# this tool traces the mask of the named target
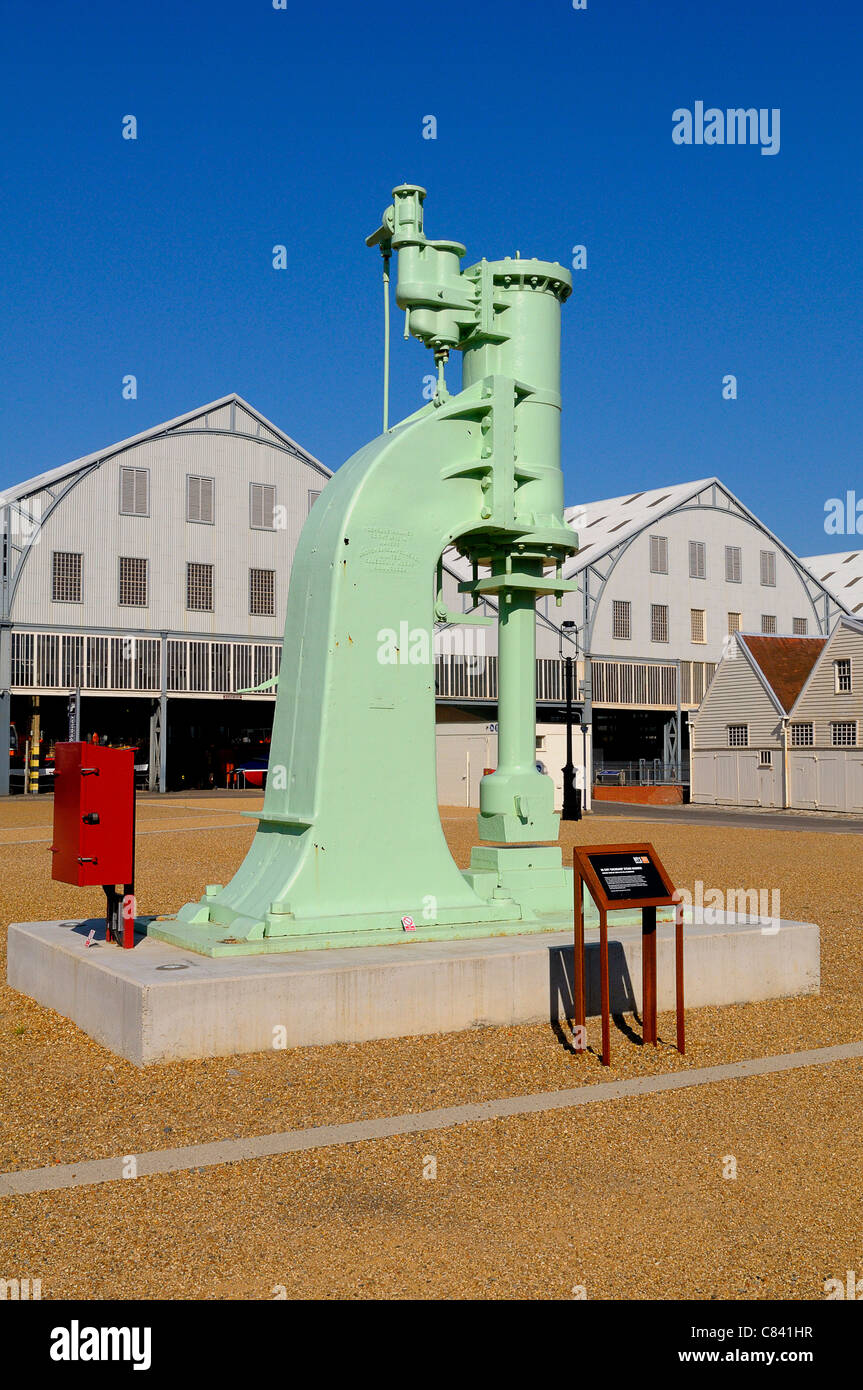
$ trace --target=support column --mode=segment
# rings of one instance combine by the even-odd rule
[[[9,796],[10,788],[11,688],[11,623],[0,620],[0,796]]]
[[[32,709],[30,725],[29,766],[26,771],[30,793],[38,795],[39,787],[39,774],[41,758],[41,730],[40,697],[35,694],[32,698]]]
[[[536,628],[535,595],[532,591],[508,590],[501,594],[501,609],[499,629],[498,670],[498,768],[499,772],[536,774]]]
[[[159,790],[162,794],[167,790],[166,783],[167,761],[167,696],[163,690],[160,700],[160,722],[161,732],[159,749],[160,753],[159,776]]]
[[[554,811],[554,785],[551,778],[536,769],[536,593],[545,589],[540,563],[524,559],[516,572],[507,559],[506,568],[493,578],[499,597],[498,656],[498,767],[480,782],[479,836],[482,840],[517,845],[559,839],[559,820]]]
[[[9,795],[10,785],[11,689],[11,630],[9,592],[10,568],[10,529],[11,509],[7,506],[2,509],[2,562],[0,566],[0,796]]]
[[[158,789],[160,793],[166,793],[167,745],[167,634],[163,632],[159,635],[161,639],[160,668],[160,690],[158,718],[159,722],[159,735],[158,752],[159,756]]]

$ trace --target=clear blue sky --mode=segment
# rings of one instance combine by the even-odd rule
[[[5,190],[1,216],[2,487],[236,390],[334,469],[380,428],[381,259],[363,246],[397,182],[427,186],[426,233],[465,241],[470,261],[514,252],[570,263],[574,243],[588,246],[588,262],[564,311],[564,466],[570,503],[716,473],[792,547],[803,554],[863,544],[823,533],[824,500],[853,488],[863,498],[860,283],[863,29],[859,0],[814,5],[803,0],[590,0],[582,13],[568,0],[467,0],[460,5],[321,3],[274,10],[271,0],[75,5],[53,1],[5,10],[0,95]],[[671,112],[699,101],[713,107],[781,108],[781,150],[769,157],[757,147],[674,145]],[[417,342],[403,343],[395,316],[392,419],[417,408],[431,356]],[[289,246],[290,270],[271,268],[275,243]],[[738,400],[722,400],[722,377],[737,375]],[[126,114],[137,117],[138,140],[120,138]],[[121,381],[137,376],[138,400],[122,400]],[[436,115],[438,139],[422,139],[422,117]]]

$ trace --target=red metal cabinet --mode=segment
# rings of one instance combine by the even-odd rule
[[[134,873],[135,790],[134,785],[134,750],[109,748],[81,742],[56,744],[52,879],[80,886],[132,884]]]

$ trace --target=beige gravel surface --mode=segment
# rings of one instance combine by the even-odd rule
[[[812,1283],[846,1269],[843,1241],[853,1243],[863,1272],[859,1191],[861,1070],[855,1062],[827,1068],[600,1106],[589,1117],[526,1117],[434,1135],[434,1152],[448,1154],[446,1180],[416,1179],[421,1142],[406,1138],[192,1174],[138,1180],[135,1184],[3,1201],[9,1222],[2,1237],[18,1264],[50,1258],[55,1291],[104,1296],[111,1264],[120,1269],[132,1241],[151,1296],[262,1297],[261,1273],[295,1293],[352,1296],[424,1296],[569,1295],[559,1280],[587,1255],[593,1296],[719,1296],[750,1297],[760,1286],[742,1280],[755,1251],[773,1249],[783,1222],[782,1260],[753,1265],[777,1296],[819,1296]],[[673,1016],[660,1016],[660,1033],[670,1044],[645,1052],[631,1016],[613,1036],[613,1067],[603,1070],[595,1055],[573,1057],[564,1036],[545,1026],[472,1030],[464,1034],[298,1050],[135,1069],[54,1013],[0,985],[0,1168],[6,1170],[437,1107],[863,1039],[863,854],[859,836],[588,819],[562,828],[562,844],[650,839],[679,886],[780,888],[782,916],[819,922],[822,929],[822,995],[689,1013],[686,1059],[673,1051]],[[254,823],[238,814],[261,802],[247,795],[235,801],[203,796],[139,803],[140,830],[138,853],[139,910],[167,914],[209,882],[227,882],[253,835]],[[38,843],[0,843],[0,917],[6,922],[101,914],[104,895],[50,882],[50,801],[0,803],[0,829]],[[738,1144],[754,1156],[746,1185],[722,1182],[701,1167]],[[444,828],[458,862],[466,865],[476,813],[443,810]],[[624,1268],[611,1235],[633,1221],[632,1254]],[[704,1252],[692,1246],[693,1230],[711,1231]],[[657,1252],[647,1250],[646,1230],[656,1232]],[[701,1283],[689,1288],[694,1258]]]
[[[861,1267],[860,1145],[848,1122],[863,1100],[863,1064],[854,1062],[806,1071],[805,1087],[789,1074],[604,1105],[590,1110],[526,1117],[219,1168],[4,1200],[0,1249],[17,1270],[42,1279],[42,1298],[140,1296],[147,1298],[267,1299],[283,1289],[289,1298],[571,1298],[580,1286],[589,1299],[823,1299],[825,1280]]]

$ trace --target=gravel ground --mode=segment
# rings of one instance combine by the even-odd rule
[[[863,1064],[855,1063],[739,1082],[572,1112],[532,1116],[219,1168],[5,1200],[0,1254],[5,1266],[42,1279],[42,1298],[270,1299],[283,1289],[288,1298],[388,1299],[519,1298],[572,1299],[580,1286],[589,1299],[821,1299],[825,1280],[860,1267],[859,1139],[849,1122],[863,1103]]]
[[[435,1134],[427,1141],[440,1162],[437,1182],[421,1181],[422,1136],[129,1183],[4,1201],[0,1264],[43,1273],[44,1296],[107,1296],[135,1248],[140,1292],[149,1297],[267,1297],[270,1282],[286,1285],[290,1296],[563,1296],[579,1282],[595,1297],[820,1297],[823,1279],[863,1265],[859,1195],[861,1066],[851,1062],[559,1115],[524,1117]],[[595,1055],[574,1058],[563,1036],[546,1026],[480,1029],[461,1034],[259,1054],[138,1069],[109,1053],[61,1017],[0,985],[0,1168],[6,1170],[441,1106],[856,1040],[863,1036],[859,994],[863,960],[863,861],[857,836],[590,819],[562,827],[562,845],[650,839],[679,886],[782,888],[782,916],[819,922],[822,929],[822,994],[814,998],[693,1011],[687,1017],[687,1057],[681,1060],[670,1045],[643,1051],[632,1017],[613,1036],[613,1066],[603,1072]],[[139,806],[140,836],[137,896],[142,913],[168,914],[208,882],[228,881],[255,828],[240,812],[260,803],[200,797]],[[0,804],[0,829],[37,843],[0,843],[0,919],[10,921],[99,914],[104,895],[50,882],[50,802]],[[444,828],[458,863],[467,864],[476,813],[444,810]],[[746,1182],[717,1178],[717,1154],[748,1154]],[[660,1034],[673,1042],[673,1016],[660,1016]]]

